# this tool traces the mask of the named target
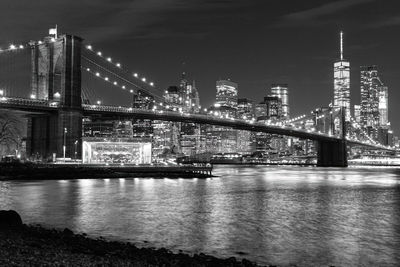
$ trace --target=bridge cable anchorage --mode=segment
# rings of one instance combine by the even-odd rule
[[[130,72],[122,67],[121,63],[118,62],[116,63],[113,62],[111,57],[105,57],[103,56],[101,51],[99,51],[96,53],[93,49],[92,45],[86,45],[86,51],[90,51],[93,54],[99,57],[104,61],[110,64],[119,70],[123,72],[130,77]],[[155,88],[154,82],[146,82],[146,78],[145,77],[141,77],[136,73],[134,73],[133,76],[141,82],[152,87],[161,93],[162,93],[162,90],[156,87]]]
[[[148,89],[131,81],[112,71],[104,67],[90,59],[82,55],[82,59],[87,61],[90,64],[94,65],[99,68],[108,73],[129,84],[135,88],[136,88],[148,94],[156,99],[160,101],[161,100],[162,102],[162,97],[159,96],[152,92]],[[100,72],[93,72],[90,68],[86,67],[86,71],[91,73],[98,77],[100,77]],[[104,74],[105,78],[108,78],[108,80],[105,80],[107,83],[110,79],[106,76]],[[124,85],[121,86],[122,89],[127,89],[122,87]],[[113,85],[119,85],[117,84],[119,83],[115,84]]]

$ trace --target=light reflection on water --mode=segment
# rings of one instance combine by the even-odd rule
[[[16,209],[27,223],[39,223],[47,226],[66,227],[91,235],[126,240],[142,245],[168,248],[176,251],[180,249],[193,253],[203,252],[223,257],[245,257],[262,263],[284,265],[295,264],[299,266],[320,265],[379,265],[396,266],[400,265],[400,179],[399,171],[388,169],[323,168],[222,166],[215,168],[214,173],[219,178],[205,179],[145,179],[139,178],[115,179],[12,182],[0,182],[0,209]]]

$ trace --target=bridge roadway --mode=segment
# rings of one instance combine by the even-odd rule
[[[171,111],[159,110],[154,110],[156,111],[122,107],[110,106],[88,105],[82,105],[84,116],[92,116],[94,119],[97,115],[102,120],[141,119],[145,119],[166,121],[187,122],[219,126],[230,127],[235,129],[259,132],[290,136],[306,139],[321,141],[336,141],[341,139],[337,137],[321,133],[317,133],[305,130],[292,128],[287,126],[268,125],[260,122],[249,122],[239,119],[229,119],[217,117],[211,115],[199,114],[191,114]]]
[[[97,105],[82,104],[83,116],[90,116],[97,119],[104,120],[139,119],[145,119],[166,121],[187,122],[219,126],[230,127],[235,129],[289,136],[305,139],[333,142],[341,140],[341,138],[337,136],[300,129],[287,126],[280,126],[267,124],[259,122],[251,122],[239,119],[227,119],[204,114],[191,114],[171,111],[159,110],[147,110],[124,107]],[[54,101],[41,100],[21,98],[16,98],[0,97],[0,109],[9,109],[18,110],[26,112],[39,112],[43,113],[56,112],[60,108],[58,102]],[[389,150],[394,151],[392,149],[379,145],[351,139],[347,139],[348,145],[358,145],[365,146],[377,149]]]

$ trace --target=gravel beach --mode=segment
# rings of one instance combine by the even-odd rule
[[[158,249],[148,248],[139,248],[132,244],[105,240],[102,238],[95,239],[89,238],[84,234],[75,234],[69,229],[60,230],[52,229],[46,229],[38,225],[23,225],[13,228],[0,228],[0,266],[247,266],[260,266],[245,259],[239,261],[235,258],[221,259],[200,253],[200,254],[191,255],[180,253],[175,254],[163,248]]]

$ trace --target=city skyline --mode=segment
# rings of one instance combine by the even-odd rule
[[[399,110],[395,102],[400,93],[394,89],[400,86],[400,82],[396,75],[399,71],[394,54],[400,40],[391,34],[391,30],[397,28],[394,1],[385,1],[385,6],[378,1],[360,0],[348,1],[310,1],[301,4],[290,1],[280,4],[274,4],[267,11],[265,2],[228,1],[215,3],[211,1],[199,1],[191,4],[173,0],[167,4],[122,1],[117,5],[110,6],[106,1],[97,1],[95,5],[89,1],[77,2],[72,1],[64,5],[55,5],[48,1],[43,1],[38,5],[22,1],[18,3],[4,2],[1,17],[5,30],[0,33],[1,40],[13,40],[17,42],[45,35],[48,28],[58,25],[61,32],[68,32],[83,36],[97,48],[117,58],[132,71],[137,71],[155,82],[162,90],[175,83],[184,63],[188,76],[196,80],[202,106],[210,106],[215,100],[215,80],[230,78],[239,84],[239,97],[246,97],[258,101],[265,97],[265,88],[274,83],[288,83],[291,88],[291,114],[300,114],[307,112],[309,107],[328,105],[333,97],[332,82],[333,78],[332,65],[338,57],[337,49],[338,45],[337,35],[340,30],[344,30],[346,35],[346,58],[351,62],[351,106],[360,103],[359,66],[366,65],[378,65],[384,80],[389,89],[389,119],[396,134],[399,132],[400,123],[394,119]],[[23,5],[32,9],[32,17],[26,19],[18,10]],[[250,13],[254,15],[243,23],[239,23],[241,18],[239,11],[243,11],[248,19]],[[366,17],[361,10],[373,12],[374,16],[368,16],[368,23],[363,23]],[[209,17],[210,23],[195,24],[197,19],[204,21],[204,17]],[[141,15],[136,19],[131,19],[129,14],[139,14],[142,9]],[[86,13],[87,7],[92,8],[94,12],[90,15]],[[233,29],[245,36],[238,39]],[[372,42],[367,34],[372,34],[376,37]],[[28,23],[30,19],[35,19],[35,26]],[[187,14],[181,19],[177,20],[179,14]],[[267,17],[261,16],[262,10],[266,12]],[[8,14],[13,14],[13,20],[8,19]],[[105,20],[100,20],[100,14],[104,15]],[[155,19],[155,14],[160,14],[159,19]],[[112,11],[119,15],[108,15]],[[15,26],[11,21],[19,21]],[[111,33],[107,27],[114,28]],[[305,98],[312,94],[314,98]],[[313,25],[316,20],[321,23]]]

